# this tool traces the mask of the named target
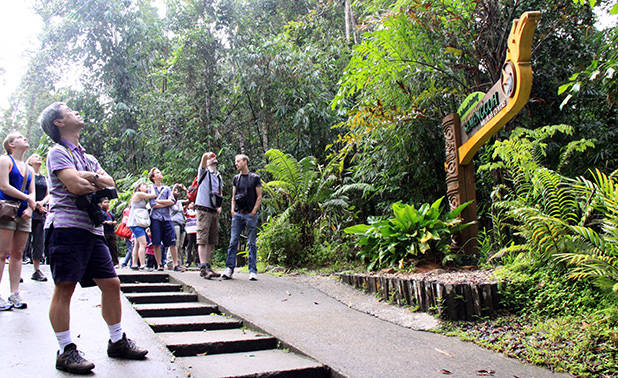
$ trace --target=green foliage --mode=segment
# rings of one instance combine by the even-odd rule
[[[273,217],[262,225],[262,230],[259,234],[258,239],[258,249],[262,258],[269,264],[291,267],[301,267],[309,258],[307,245],[303,234],[302,225],[293,223],[290,218],[294,207],[290,207],[289,210],[275,217]]]
[[[594,278],[598,285],[618,293],[618,179],[617,181],[618,171],[609,176],[598,171],[592,172],[594,181],[590,181],[581,177],[574,185],[589,206],[585,213],[595,219],[586,222],[587,226],[569,226],[570,233],[567,239],[578,247],[574,252],[561,253],[556,256],[559,261],[567,262],[575,268],[570,273],[569,277],[578,279],[587,278]]]
[[[423,204],[417,209],[412,205],[397,203],[392,204],[394,217],[383,220],[372,219],[368,224],[360,224],[346,228],[345,232],[356,236],[362,249],[359,255],[362,261],[368,265],[366,269],[371,270],[378,268],[396,266],[403,268],[407,260],[413,257],[422,257],[426,255],[433,257],[441,257],[448,254],[452,235],[469,225],[463,224],[458,216],[469,203],[464,204],[445,214],[441,209],[442,197],[431,204]]]
[[[324,256],[324,249],[317,247],[321,241],[329,239],[327,235],[334,235],[339,230],[340,224],[349,214],[347,193],[356,190],[370,190],[366,185],[359,184],[337,188],[338,180],[331,170],[317,165],[314,157],[305,157],[299,161],[290,155],[277,150],[270,150],[265,153],[268,162],[262,171],[272,179],[263,185],[266,195],[265,202],[270,205],[271,213],[258,238],[259,249],[268,263],[290,266],[300,266],[304,263],[310,262],[318,264],[322,258],[315,258],[314,252],[319,251]]]
[[[593,172],[594,182],[581,178],[575,181],[562,176],[554,171],[541,166],[540,161],[545,155],[546,140],[557,132],[569,133],[572,129],[564,124],[533,130],[516,129],[508,140],[494,143],[493,155],[499,162],[482,166],[481,170],[503,168],[507,177],[511,180],[512,186],[503,186],[504,192],[495,200],[494,207],[504,209],[510,226],[522,243],[514,243],[503,248],[498,254],[526,251],[526,255],[538,264],[543,265],[556,261],[569,263],[574,266],[568,277],[579,279],[589,277],[595,278],[597,283],[618,293],[618,261],[617,257],[618,227],[618,193],[614,175],[607,176],[598,171]],[[570,143],[564,149],[569,153],[573,150]],[[587,148],[586,141],[577,141],[582,147]]]
[[[362,42],[354,47],[354,54],[345,70],[339,91],[333,102],[333,107],[342,104],[343,100],[365,90],[365,105],[373,103],[378,99],[388,106],[407,102],[406,95],[411,94],[416,101],[437,100],[436,94],[450,95],[454,88],[466,87],[463,71],[452,68],[465,62],[465,55],[459,45],[466,39],[463,35],[464,27],[470,22],[476,5],[473,1],[455,2],[443,2],[427,7],[421,1],[404,1],[392,6],[392,11],[381,16],[364,37]]]
[[[554,316],[580,314],[606,308],[616,301],[618,297],[614,297],[610,294],[597,290],[590,279],[573,280],[569,279],[569,269],[551,264],[543,265],[526,254],[518,254],[513,262],[496,271],[495,276],[503,282],[499,288],[502,303],[506,308],[519,314],[534,316]]]
[[[592,34],[590,37],[593,45],[597,46],[597,50],[588,66],[583,70],[574,74],[570,77],[568,82],[562,85],[558,89],[558,94],[569,93],[564,99],[560,105],[561,109],[568,104],[572,97],[580,95],[586,88],[590,88],[600,95],[605,95],[610,107],[618,104],[618,100],[615,95],[617,90],[616,82],[614,76],[618,67],[618,52],[615,47],[618,43],[618,27],[615,26],[607,29],[604,34]],[[613,15],[618,14],[618,3],[609,11]],[[596,0],[591,0],[590,4],[591,8],[595,6]],[[583,5],[586,0],[573,0]]]
[[[618,328],[618,312],[615,307],[580,315],[569,314],[560,316],[544,317],[513,315],[500,316],[498,318],[473,322],[444,322],[437,332],[459,337],[463,340],[472,341],[484,347],[533,364],[544,366],[555,372],[567,372],[574,376],[589,377],[596,376],[603,377],[618,370],[618,362],[615,357],[618,349],[614,336]]]

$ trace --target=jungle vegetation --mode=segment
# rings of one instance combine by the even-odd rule
[[[530,345],[530,352],[511,355],[579,375],[618,375],[618,148],[616,72],[618,28],[597,29],[598,13],[618,13],[616,1],[554,0],[161,0],[33,0],[33,7],[45,24],[20,85],[0,117],[0,135],[17,129],[30,138],[32,149],[43,155],[52,144],[39,128],[36,117],[51,101],[65,101],[88,120],[80,141],[116,179],[121,195],[114,208],[122,211],[131,188],[154,165],[162,170],[167,184],[192,182],[202,152],[216,151],[226,186],[224,210],[229,203],[234,154],[245,153],[251,158],[250,167],[264,178],[265,198],[261,212],[259,252],[263,265],[331,271],[390,268],[411,272],[426,257],[453,269],[463,264],[494,269],[507,283],[502,291],[505,308],[521,317],[533,336],[543,332],[552,345],[569,342],[587,352],[560,355],[559,348],[544,355],[545,343]],[[534,37],[532,59],[534,82],[528,105],[475,156],[479,236],[479,255],[469,257],[448,249],[450,234],[460,228],[445,206],[444,140],[439,126],[444,115],[454,112],[468,93],[487,90],[500,76],[511,21],[530,9],[543,13]],[[483,343],[483,335],[456,324],[445,330]],[[230,214],[223,211],[220,241],[229,235]],[[508,342],[486,345],[510,353]],[[218,255],[221,260],[227,246],[220,245]]]

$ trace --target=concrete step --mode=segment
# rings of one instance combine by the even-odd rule
[[[192,376],[199,377],[313,377],[329,377],[329,369],[323,365],[307,357],[280,350],[265,350],[239,353],[219,354],[191,357],[180,357],[175,360],[190,368]]]
[[[196,293],[174,292],[165,292],[163,293],[131,293],[125,294],[125,297],[131,302],[135,304],[158,303],[167,303],[190,302],[197,302],[198,297]]]
[[[124,293],[152,292],[178,292],[182,291],[182,285],[178,284],[166,283],[128,283],[124,284],[121,284],[121,291]]]
[[[158,317],[146,319],[147,324],[156,332],[174,332],[197,331],[207,330],[226,329],[238,328],[242,327],[242,321],[238,319],[226,316],[218,315],[198,315],[194,316],[166,317]]]
[[[202,354],[214,354],[243,352],[268,349],[272,349],[277,347],[277,339],[269,335],[245,329],[233,329],[229,330],[224,330],[181,332],[182,333],[171,332],[159,333],[157,334],[175,356],[179,357],[184,356],[194,356]]]
[[[184,303],[166,303],[144,304],[137,304],[133,305],[134,309],[144,318],[157,317],[168,317],[183,316],[200,315],[219,314],[218,306],[214,305],[196,302],[190,303],[182,302]]]
[[[156,283],[169,282],[169,274],[162,272],[150,272],[135,271],[131,271],[121,272],[116,272],[122,284],[123,283],[137,283],[141,282]]]

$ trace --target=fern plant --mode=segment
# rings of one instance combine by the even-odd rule
[[[569,240],[578,247],[575,252],[561,253],[555,257],[560,261],[566,262],[574,267],[569,276],[573,278],[582,278],[586,277],[593,278],[598,285],[605,288],[609,288],[618,294],[618,171],[614,171],[610,176],[606,175],[598,170],[592,172],[593,181],[583,178],[579,178],[574,185],[585,200],[585,204],[590,207],[594,219],[590,226],[578,225],[569,227],[570,233]]]
[[[338,178],[329,169],[318,165],[315,158],[311,156],[299,160],[274,148],[265,153],[269,163],[261,170],[273,179],[262,185],[275,211],[264,225],[258,239],[258,244],[262,246],[261,251],[268,262],[292,266],[298,266],[310,260],[316,241],[316,236],[337,231],[342,217],[349,216],[348,192],[355,190],[370,191],[370,186],[360,183],[340,186]],[[273,229],[283,227],[290,232],[284,233]]]
[[[511,182],[510,186],[503,187],[504,195],[493,204],[496,208],[505,210],[510,220],[510,226],[521,241],[504,247],[495,255],[502,256],[507,253],[525,253],[540,265],[556,262],[568,264],[571,269],[568,275],[572,279],[591,278],[600,286],[610,288],[618,294],[618,187],[616,181],[617,171],[608,176],[597,170],[591,171],[592,181],[584,178],[573,180],[541,165],[540,161],[545,155],[546,139],[558,132],[570,134],[572,130],[571,126],[557,125],[534,130],[516,129],[509,139],[494,145],[494,158],[500,158],[498,162],[485,165],[481,169],[502,168]],[[564,146],[559,166],[575,151],[581,151],[593,145],[591,141],[579,140]]]

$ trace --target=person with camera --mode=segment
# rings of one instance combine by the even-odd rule
[[[0,282],[4,271],[5,262],[10,253],[9,268],[10,295],[7,302],[0,296],[0,311],[11,310],[12,308],[25,309],[28,305],[21,299],[19,288],[22,266],[22,254],[31,229],[32,210],[36,207],[34,193],[35,189],[32,171],[24,161],[24,154],[29,147],[28,140],[19,133],[15,132],[7,135],[4,141],[3,145],[7,155],[0,157],[0,197],[1,202],[0,231]]]
[[[144,359],[148,351],[140,348],[123,333],[121,325],[121,312],[120,282],[116,274],[104,237],[102,224],[104,220],[102,212],[96,201],[103,196],[111,197],[115,195],[113,178],[104,171],[95,157],[87,153],[78,141],[84,122],[77,112],[72,110],[64,103],[56,102],[44,109],[41,115],[41,128],[56,143],[49,151],[46,164],[49,174],[50,206],[45,224],[45,244],[55,285],[50,305],[49,318],[59,344],[56,361],[56,369],[84,375],[94,369],[94,364],[86,360],[73,342],[69,328],[71,301],[77,282],[86,287],[97,285],[101,291],[101,309],[102,315],[109,328],[110,337],[107,344],[108,357],[128,359]]]
[[[197,224],[196,240],[200,265],[200,276],[206,279],[213,279],[221,275],[212,270],[210,263],[211,255],[214,248],[218,241],[219,217],[221,212],[222,198],[222,179],[220,174],[217,169],[218,161],[215,153],[211,152],[206,152],[202,156],[198,170],[198,186],[195,205]]]
[[[238,250],[239,238],[242,231],[246,228],[248,239],[249,265],[249,280],[257,280],[257,247],[256,243],[257,235],[258,211],[262,200],[262,188],[260,176],[250,171],[248,167],[249,159],[246,154],[240,154],[235,156],[235,165],[240,173],[233,178],[233,188],[231,208],[232,219],[231,234],[225,271],[222,275],[222,279],[231,279],[233,274],[236,263],[236,257]]]
[[[155,198],[150,200],[151,210],[151,221],[150,228],[152,235],[152,242],[155,252],[155,257],[159,270],[163,270],[161,251],[161,245],[170,249],[172,257],[174,271],[184,271],[184,267],[181,267],[178,262],[178,251],[176,247],[176,236],[174,230],[170,211],[172,206],[176,203],[175,199],[170,188],[162,184],[163,176],[161,172],[158,168],[154,167],[150,171],[148,176],[153,184],[149,188],[148,193],[155,194]]]

